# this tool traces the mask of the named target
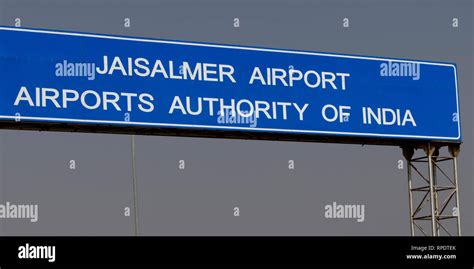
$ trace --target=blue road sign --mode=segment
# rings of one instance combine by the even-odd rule
[[[182,128],[205,132],[209,130],[303,134],[333,136],[409,139],[461,142],[456,66],[454,64],[360,56],[186,42],[56,31],[0,27],[0,118],[5,121],[28,122],[43,122],[173,128]]]

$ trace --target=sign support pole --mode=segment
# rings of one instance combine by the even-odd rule
[[[428,162],[429,184],[430,202],[431,216],[432,235],[437,237],[437,226],[438,216],[437,211],[436,190],[434,177],[433,166],[433,155],[435,148],[430,145],[432,144],[428,143],[427,148],[424,149],[426,154],[428,158]]]
[[[450,156],[440,156],[440,150],[441,146],[429,143],[421,147],[423,154],[421,157],[414,157],[415,153],[419,148],[413,147],[402,147],[402,151],[407,163],[408,189],[409,206],[410,232],[412,236],[419,234],[427,236],[461,235],[459,200],[458,171],[457,160],[460,149],[459,145],[448,145]],[[447,222],[447,220],[456,220],[456,225]],[[448,167],[442,167],[440,163],[447,163]],[[452,170],[451,174],[445,170]],[[425,165],[425,169],[420,168]],[[424,171],[427,167],[427,172],[422,172]]]
[[[134,218],[134,228],[135,236],[139,236],[139,225],[138,206],[138,191],[137,187],[136,166],[136,155],[135,150],[136,152],[135,145],[135,135],[131,135],[132,156],[132,169],[133,189],[133,198]]]
[[[409,208],[410,230],[411,236],[414,236],[415,234],[413,218],[413,207],[412,186],[412,173],[411,164],[412,166],[411,160],[413,156],[414,152],[414,148],[402,148],[403,154],[405,158],[407,161],[407,168],[408,184],[408,188]]]
[[[450,146],[449,149],[451,156],[453,156],[453,164],[454,170],[453,172],[454,180],[456,188],[456,198],[457,218],[457,224],[458,234],[460,237],[461,233],[460,217],[459,198],[459,192],[458,175],[457,156],[459,155],[460,151],[460,147],[458,146]]]

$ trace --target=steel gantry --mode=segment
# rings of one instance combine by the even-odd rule
[[[403,155],[407,161],[409,206],[411,235],[440,236],[446,235],[450,236],[455,235],[461,236],[459,201],[458,169],[457,164],[457,160],[460,150],[459,145],[438,145],[430,143],[417,147],[402,147]],[[440,155],[440,149],[448,149],[449,154]]]

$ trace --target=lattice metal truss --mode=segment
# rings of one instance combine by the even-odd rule
[[[424,155],[415,158],[414,156],[418,149],[411,147],[402,147],[403,154],[407,161],[410,219],[411,235],[440,236],[449,235],[447,236],[461,235],[459,200],[459,193],[457,159],[460,149],[459,145],[448,145],[449,156],[440,156],[440,146],[436,146],[431,144],[427,144],[421,148]]]

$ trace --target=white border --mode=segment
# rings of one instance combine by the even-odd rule
[[[180,127],[202,128],[213,129],[247,130],[256,131],[254,130],[293,133],[320,134],[351,135],[397,138],[439,139],[442,140],[459,140],[461,136],[458,89],[456,66],[452,64],[407,60],[402,60],[372,57],[357,56],[334,54],[330,54],[311,52],[305,52],[276,49],[255,48],[251,47],[207,44],[203,44],[192,42],[167,41],[142,38],[123,37],[115,36],[108,36],[95,34],[77,33],[29,29],[0,27],[0,30],[27,32],[50,34],[86,37],[143,42],[170,44],[190,46],[210,47],[219,48],[269,52],[306,55],[358,59],[381,61],[392,61],[421,64],[452,67],[454,72],[456,93],[456,101],[458,117],[458,137],[452,137],[423,136],[413,135],[402,135],[388,134],[368,133],[346,132],[303,130],[264,128],[242,127],[203,125],[182,124],[160,123],[138,122],[115,121],[99,120],[87,120],[63,118],[54,118],[19,116],[6,116],[0,115],[0,118],[7,119],[44,120],[49,121],[89,123],[102,123],[128,125]]]

